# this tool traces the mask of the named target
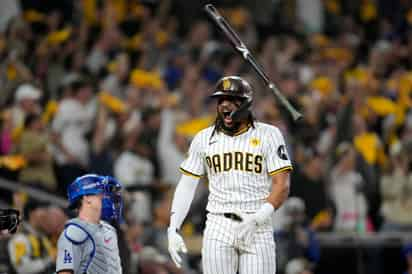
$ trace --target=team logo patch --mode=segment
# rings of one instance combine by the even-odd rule
[[[280,145],[278,148],[277,153],[280,159],[284,160],[288,160],[288,157],[286,149],[284,145]]]
[[[223,83],[223,89],[226,90],[230,89],[231,85],[231,81],[228,79],[224,79],[222,85]]]
[[[256,138],[252,138],[250,141],[250,145],[253,147],[255,147],[259,145],[260,144],[260,140]]]
[[[72,263],[72,257],[70,253],[71,252],[67,252],[69,251],[65,249],[64,252],[64,264],[71,263]]]

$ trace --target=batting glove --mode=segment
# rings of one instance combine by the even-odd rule
[[[253,235],[259,226],[264,224],[270,217],[274,211],[273,206],[269,203],[265,203],[258,211],[253,214],[238,214],[242,217],[242,222],[235,228],[235,232],[238,236],[238,238],[243,240],[245,244],[251,244],[253,239]]]
[[[257,229],[258,227],[255,217],[253,214],[247,215],[249,214],[241,214],[237,214],[242,218],[242,222],[235,227],[234,229],[238,239],[246,246],[250,246],[253,240],[253,235]]]
[[[180,268],[182,263],[182,259],[180,255],[179,256],[179,252],[186,253],[187,253],[187,249],[182,237],[178,234],[175,228],[168,228],[168,250],[173,261],[175,263],[178,268]]]

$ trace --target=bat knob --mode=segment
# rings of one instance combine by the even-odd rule
[[[300,121],[303,117],[303,116],[300,112],[296,111],[292,111],[291,114],[292,118],[295,122]]]
[[[216,16],[218,13],[216,8],[211,4],[207,4],[204,6],[204,10],[208,13]]]

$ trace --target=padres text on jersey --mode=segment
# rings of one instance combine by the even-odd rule
[[[187,159],[181,165],[180,170],[185,174],[198,177],[208,176],[210,193],[207,207],[208,211],[217,213],[228,212],[239,210],[247,212],[253,212],[260,208],[269,194],[272,182],[270,176],[292,168],[283,137],[279,129],[274,126],[259,122],[255,122],[255,127],[249,127],[235,136],[229,136],[220,132],[212,136],[213,126],[205,129],[198,133],[192,141]]]

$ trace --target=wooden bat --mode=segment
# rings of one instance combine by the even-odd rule
[[[245,45],[241,40],[238,35],[229,24],[225,19],[217,10],[212,4],[208,4],[204,6],[204,9],[209,16],[219,28],[228,39],[233,47],[252,67],[264,82],[268,89],[270,89],[275,97],[285,109],[289,112],[295,122],[304,116],[294,108],[286,98],[279,90],[275,84],[270,80],[260,64],[256,60]]]

